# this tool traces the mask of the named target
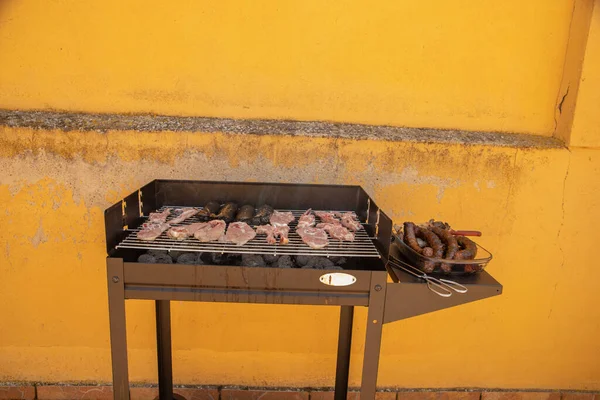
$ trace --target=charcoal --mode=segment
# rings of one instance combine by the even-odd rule
[[[156,263],[156,259],[153,255],[149,254],[143,254],[138,257],[137,262],[144,263],[149,263],[151,264]]]
[[[161,254],[163,255],[158,254],[154,256],[157,264],[173,264],[173,259],[167,254]]]
[[[173,261],[177,261],[178,257],[181,255],[185,253],[186,252],[180,251],[171,251],[167,253],[172,257]]]
[[[177,264],[199,265],[203,265],[204,264],[201,258],[202,253],[184,253],[178,256],[177,259]]]
[[[310,268],[317,269],[336,269],[334,263],[329,259],[325,257],[309,256],[306,264],[301,267],[306,269]]]
[[[293,268],[294,266],[295,265],[290,256],[286,255],[284,255],[279,258],[277,262],[277,267],[280,268]]]
[[[168,252],[165,250],[148,250],[147,253],[148,254],[155,256],[166,255],[168,255]]]
[[[334,264],[339,265],[344,265],[347,261],[345,257],[344,257],[333,256],[329,258]]]
[[[243,266],[256,267],[265,267],[266,265],[265,261],[262,256],[258,255],[248,254],[243,254],[242,257],[241,265]]]
[[[227,254],[217,253],[210,253],[210,260],[211,264],[216,265],[223,265],[227,258]]]
[[[264,255],[262,256],[265,261],[266,262],[271,264],[272,263],[276,263],[280,257],[281,256],[271,255]]]
[[[303,255],[299,255],[295,257],[297,265],[302,267],[308,264],[311,258],[313,258],[314,257]]]

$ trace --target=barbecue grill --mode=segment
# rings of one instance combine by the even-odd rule
[[[349,186],[292,184],[155,180],[105,210],[108,291],[114,399],[129,400],[128,358],[126,340],[125,299],[155,300],[156,310],[159,399],[168,400],[177,397],[173,392],[170,315],[170,300],[340,306],[340,315],[335,390],[335,400],[346,399],[347,393],[354,306],[367,306],[368,310],[360,399],[374,399],[383,324],[501,294],[502,286],[487,272],[454,279],[469,289],[467,293],[447,298],[436,296],[422,281],[394,267],[388,261],[391,256],[401,257],[393,243],[392,222],[360,186]],[[354,242],[332,242],[323,249],[313,249],[303,243],[292,227],[287,245],[267,244],[261,235],[242,246],[218,242],[201,243],[193,239],[179,241],[162,236],[151,242],[137,240],[136,234],[151,212],[163,210],[167,207],[199,207],[212,200],[258,205],[268,204],[279,210],[291,211],[296,218],[307,209],[353,212],[365,229],[358,232]],[[335,257],[345,257],[344,271],[300,268],[276,268],[224,265],[149,264],[137,262],[138,256],[148,250],[248,254]]]

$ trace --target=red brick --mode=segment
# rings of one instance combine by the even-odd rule
[[[480,392],[452,391],[414,391],[412,392],[398,392],[397,400],[480,400]]]
[[[35,397],[35,389],[33,385],[29,386],[0,386],[0,400],[33,400]]]
[[[554,392],[483,392],[482,396],[482,400],[560,400],[561,398],[560,393]]]
[[[130,400],[154,400],[158,395],[158,387],[130,387]]]
[[[187,400],[219,400],[219,393],[218,389],[193,388],[175,388],[173,392],[182,396]]]
[[[271,391],[251,390],[229,389],[222,389],[221,394],[221,400],[298,400],[309,400],[308,392],[300,391]]]
[[[333,400],[334,396],[334,391],[315,391],[311,393],[310,400]],[[396,400],[396,392],[376,392],[376,400]],[[360,400],[360,393],[357,391],[349,391],[347,398],[349,400]]]
[[[594,394],[592,393],[562,393],[562,400],[594,400]],[[600,398],[600,395],[595,397]]]
[[[38,386],[37,391],[38,399],[41,400],[113,400],[112,386],[61,386],[57,385],[55,386]]]
[[[334,398],[334,392],[332,391],[312,391],[310,397],[311,400],[333,400]],[[360,396],[359,392],[348,392],[347,400],[360,400]]]

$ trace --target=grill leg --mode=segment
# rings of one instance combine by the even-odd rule
[[[338,345],[335,388],[334,400],[346,400],[348,389],[348,382],[350,362],[352,331],[354,308],[353,306],[341,306]]]
[[[166,300],[155,300],[156,316],[156,320],[158,368],[159,400],[172,400],[175,398],[173,392],[172,361],[171,332],[170,309],[170,301]]]
[[[113,383],[113,396],[115,400],[129,400],[128,360],[127,355],[126,330],[125,303],[123,276],[123,260],[109,258],[107,261],[107,273],[109,308],[109,317]]]
[[[385,300],[386,282],[386,275],[373,273],[372,279],[368,310],[367,325],[362,376],[360,400],[374,400],[375,398],[381,342]]]

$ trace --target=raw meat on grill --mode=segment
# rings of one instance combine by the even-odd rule
[[[213,220],[202,224],[194,233],[194,237],[201,242],[207,242],[219,240],[223,237],[225,232],[226,224],[223,220]]]
[[[361,223],[358,221],[353,213],[347,212],[349,213],[346,213],[342,214],[341,221],[342,225],[352,231],[358,231],[363,228],[362,227]]]
[[[210,220],[212,215],[216,215],[219,211],[221,207],[219,202],[213,201],[209,201],[197,214],[200,220],[202,221],[206,221]]]
[[[225,237],[226,241],[234,243],[240,246],[245,244],[256,236],[256,233],[252,227],[247,224],[243,222],[234,222],[229,224]]]
[[[252,220],[252,224],[255,225],[260,225],[269,224],[271,215],[273,214],[274,210],[270,205],[264,204],[256,209],[255,214]]]
[[[305,227],[303,228],[297,228],[296,231],[298,234],[307,245],[312,248],[318,249],[326,247],[329,244],[327,234],[324,230],[320,228],[310,227]]]
[[[267,243],[272,244],[277,244],[277,238],[279,238],[279,244],[286,244],[290,241],[288,239],[289,227],[286,225],[282,226],[262,225],[257,227],[256,232],[258,234],[265,234],[267,235],[266,239]]]
[[[354,241],[355,236],[353,232],[350,231],[345,227],[338,223],[319,223],[316,228],[321,228],[325,230],[333,239],[337,239],[341,241]]]
[[[191,236],[200,228],[207,223],[199,222],[201,223],[195,223],[188,225],[173,227],[167,231],[167,235],[172,238],[179,240],[183,240]]]
[[[213,215],[213,218],[218,219],[224,220],[227,223],[233,221],[236,215],[237,209],[238,211],[238,206],[236,203],[232,202],[227,202],[222,207],[217,215]]]
[[[300,228],[305,227],[311,227],[315,225],[315,216],[312,212],[312,209],[309,209],[299,218],[298,225],[296,225]]]
[[[165,222],[167,218],[170,214],[172,209],[168,208],[161,212],[152,212],[150,213],[148,218],[149,222]]]
[[[293,212],[284,212],[274,211],[270,218],[270,221],[271,225],[276,226],[287,226],[287,225],[295,220],[295,218],[292,213]]]
[[[315,214],[320,218],[321,222],[326,223],[332,223],[339,222],[339,221],[336,217],[337,213],[332,212],[320,211],[315,211]]]
[[[162,222],[150,222],[142,225],[142,229],[137,232],[137,238],[143,241],[153,241],[158,237],[165,231],[170,228],[169,224]]]
[[[191,217],[195,215],[198,211],[196,208],[185,208],[177,210],[179,214],[174,218],[171,220],[167,222],[172,225],[178,224]]]
[[[255,208],[251,205],[244,205],[238,211],[236,216],[235,221],[240,222],[245,222],[247,223],[251,221],[254,215]]]

